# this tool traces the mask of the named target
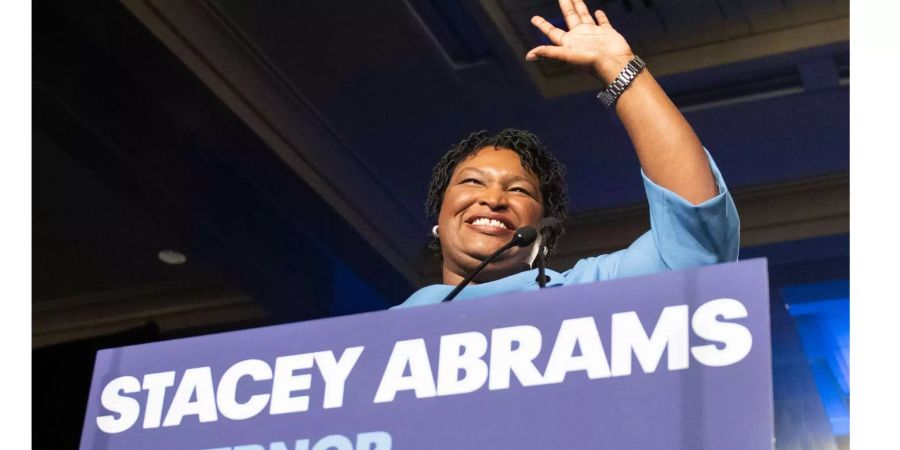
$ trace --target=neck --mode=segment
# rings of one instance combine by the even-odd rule
[[[460,275],[450,270],[446,266],[442,268],[442,283],[446,285],[450,285],[455,286],[462,282],[464,275]],[[472,284],[476,283],[473,279]]]

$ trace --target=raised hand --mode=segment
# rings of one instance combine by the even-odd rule
[[[531,61],[541,58],[558,60],[578,67],[584,70],[607,83],[612,81],[634,55],[630,47],[623,37],[611,26],[605,14],[600,9],[592,16],[583,0],[560,0],[559,4],[569,31],[567,32],[557,28],[540,16],[533,16],[531,23],[540,29],[555,45],[545,45],[536,47],[527,53],[526,60]]]

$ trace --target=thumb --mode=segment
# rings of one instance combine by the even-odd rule
[[[525,58],[528,61],[534,61],[541,58],[553,59],[568,62],[570,56],[568,51],[562,47],[543,45],[544,46],[539,46],[529,51]]]

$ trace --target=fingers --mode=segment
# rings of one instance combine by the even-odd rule
[[[526,57],[526,61],[533,61],[542,58],[555,59],[565,61],[567,60],[568,51],[562,47],[548,46],[539,46],[529,51]]]
[[[582,23],[594,25],[594,20],[590,13],[590,12],[583,0],[574,0],[575,9],[580,18],[581,22]]]
[[[567,26],[569,30],[571,30],[582,23],[582,17],[578,13],[576,9],[571,0],[559,0],[559,5]]]
[[[605,24],[609,25],[609,21],[606,15],[603,11],[599,10],[598,10],[594,12],[597,20],[597,24],[598,26],[602,26]]]
[[[555,27],[550,22],[539,16],[535,16],[531,19],[531,23],[537,27],[555,44],[560,45],[563,35],[565,35],[565,31]]]

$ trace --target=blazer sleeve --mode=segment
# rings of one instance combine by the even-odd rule
[[[679,270],[703,265],[737,260],[740,240],[740,224],[736,207],[719,170],[708,151],[707,155],[718,189],[716,196],[698,205],[693,205],[675,193],[654,183],[641,171],[649,206],[651,230],[641,236],[626,249],[609,254],[583,259],[570,270],[564,273],[568,284],[580,283],[652,273],[664,270]]]

